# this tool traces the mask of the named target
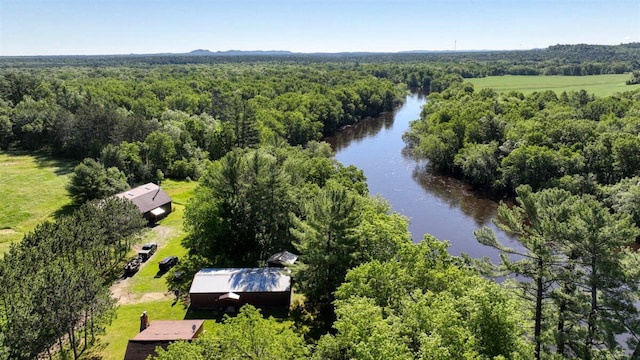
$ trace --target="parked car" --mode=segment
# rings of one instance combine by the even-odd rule
[[[125,275],[132,275],[139,270],[142,260],[140,256],[136,256],[127,263],[124,268]]]
[[[141,258],[143,262],[147,260],[156,252],[157,248],[157,244],[155,243],[148,243],[143,245],[141,250],[137,253]]]
[[[178,263],[178,257],[176,256],[169,256],[162,259],[159,263],[159,269],[162,273],[167,271]]]

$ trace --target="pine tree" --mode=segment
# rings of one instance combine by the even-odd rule
[[[616,355],[624,351],[624,347],[618,343],[617,336],[627,333],[637,334],[640,315],[635,306],[638,300],[638,276],[630,276],[625,265],[631,255],[625,249],[638,236],[638,230],[633,224],[629,217],[614,214],[590,195],[578,196],[559,189],[549,189],[532,194],[529,187],[518,187],[517,206],[510,209],[501,203],[497,224],[503,229],[517,235],[527,251],[522,252],[502,246],[491,231],[485,228],[475,233],[481,243],[498,248],[501,252],[503,274],[510,273],[522,276],[531,280],[520,281],[519,285],[532,295],[531,301],[535,302],[535,321],[536,359],[548,350],[551,340],[544,339],[545,332],[554,333],[556,353],[563,357],[590,359],[598,358],[601,354]],[[511,261],[507,255],[516,255],[522,258]]]
[[[576,356],[583,359],[592,359],[602,352],[613,354],[624,350],[615,337],[628,331],[621,321],[628,321],[639,318],[635,303],[638,299],[638,282],[628,278],[624,270],[623,262],[626,255],[624,249],[635,240],[638,230],[627,216],[614,215],[592,196],[585,195],[581,197],[575,197],[570,206],[570,215],[565,227],[566,233],[563,237],[563,247],[566,254],[568,267],[573,270],[573,276],[568,279],[570,286],[565,283],[561,283],[560,289],[576,289],[563,296],[576,305],[568,309],[572,320],[569,332],[567,330],[568,347],[571,351],[570,356]]]
[[[509,248],[500,243],[491,229],[484,228],[475,232],[477,240],[482,244],[496,248],[501,251],[501,261],[498,276],[511,274],[529,279],[518,283],[523,290],[526,297],[534,303],[534,324],[535,358],[540,359],[543,353],[548,351],[548,345],[543,339],[543,333],[551,327],[550,321],[545,321],[545,308],[551,306],[550,299],[551,291],[557,280],[557,273],[563,257],[557,242],[556,222],[564,216],[560,210],[558,204],[562,204],[570,196],[568,192],[556,189],[548,190],[536,194],[532,193],[530,186],[521,186],[516,189],[518,206],[511,208],[503,203],[499,206],[496,224],[502,229],[518,237],[525,251]]]
[[[292,235],[288,232],[291,225],[290,213],[293,207],[290,176],[284,171],[282,163],[273,155],[264,149],[252,150],[237,149],[231,152],[220,160],[214,163],[201,180],[201,186],[196,190],[194,198],[187,207],[187,224],[191,234],[184,244],[195,254],[199,254],[219,265],[236,266],[256,266],[275,251],[291,250]]]
[[[310,204],[305,213],[306,219],[297,219],[297,225],[294,234],[297,238],[295,245],[300,253],[299,264],[294,270],[300,291],[306,295],[306,304],[312,309],[320,312],[320,322],[327,321],[324,325],[328,327],[333,321],[333,308],[334,292],[343,281],[347,271],[355,265],[355,257],[358,242],[354,234],[354,230],[361,221],[356,199],[344,188],[334,183],[329,183]]]

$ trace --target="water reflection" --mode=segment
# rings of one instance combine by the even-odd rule
[[[491,220],[496,214],[497,203],[474,193],[470,187],[457,180],[433,174],[426,170],[426,162],[414,159],[402,140],[402,135],[408,129],[410,121],[417,119],[426,100],[422,94],[413,94],[408,96],[404,105],[395,111],[374,119],[367,119],[343,131],[337,136],[326,139],[336,152],[336,159],[346,165],[354,165],[364,171],[371,195],[379,195],[388,200],[393,210],[408,217],[410,221],[409,229],[415,242],[420,241],[426,233],[431,234],[439,239],[450,241],[450,254],[457,255],[464,252],[474,257],[488,256],[495,261],[499,260],[497,250],[478,244],[472,232],[484,225],[494,229],[501,241],[509,246],[518,246],[508,236],[493,225]]]
[[[388,130],[392,128],[394,121],[394,112],[386,112],[376,118],[367,118],[354,125],[343,128],[338,136],[328,137],[325,141],[329,142],[335,152],[339,152],[348,147],[353,142],[358,142],[369,137],[374,137],[383,129]]]
[[[433,173],[427,169],[426,162],[417,162],[412,174],[413,180],[421,186],[426,191],[440,198],[451,208],[458,208],[467,216],[473,219],[478,228],[489,225],[496,214],[496,203],[490,199],[481,197],[473,191],[472,187],[459,180]],[[403,155],[409,157],[412,155],[404,155],[411,152],[406,147],[403,151]]]

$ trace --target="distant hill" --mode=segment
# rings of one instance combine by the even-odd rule
[[[617,45],[592,45],[586,44],[564,45],[555,45],[542,49],[518,50],[443,50],[439,51],[417,50],[384,53],[377,52],[302,53],[283,50],[238,50],[212,51],[205,49],[198,49],[184,53],[173,53],[102,55],[15,56],[0,56],[0,69],[15,67],[76,65],[111,66],[134,63],[147,65],[170,64],[203,64],[262,61],[313,62],[335,61],[370,62],[411,62],[458,63],[481,62],[497,64],[490,74],[495,75],[511,74],[516,75],[569,75],[618,74],[639,69],[640,43],[630,43]],[[475,77],[481,75],[468,73],[463,77]]]
[[[188,53],[182,54],[174,54],[177,55],[202,56],[241,56],[245,55],[252,56],[261,55],[265,56],[282,55],[290,55],[294,54],[293,52],[281,50],[268,50],[264,51],[260,50],[253,50],[249,51],[241,50],[234,50],[220,51],[214,52],[204,49],[197,49]]]
[[[203,55],[211,55],[216,54],[208,50],[204,49],[198,49],[194,50],[187,54],[192,55],[200,56]]]

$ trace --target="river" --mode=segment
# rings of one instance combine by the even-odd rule
[[[403,106],[393,112],[384,114],[377,118],[367,119],[354,126],[343,130],[337,136],[326,139],[332,146],[336,154],[336,159],[345,165],[354,165],[364,172],[371,195],[379,195],[387,200],[394,211],[406,216],[410,219],[409,229],[415,242],[421,240],[426,232],[441,240],[448,240],[450,244],[449,252],[453,255],[459,255],[463,252],[476,258],[488,256],[496,263],[499,259],[497,250],[480,244],[474,238],[473,231],[486,225],[494,230],[503,244],[519,248],[518,243],[496,227],[491,221],[496,215],[497,203],[489,199],[480,197],[472,191],[470,187],[457,180],[429,173],[426,169],[426,161],[414,159],[402,139],[402,135],[409,127],[410,121],[418,119],[423,105],[426,100],[423,94],[414,94],[408,95]]]

